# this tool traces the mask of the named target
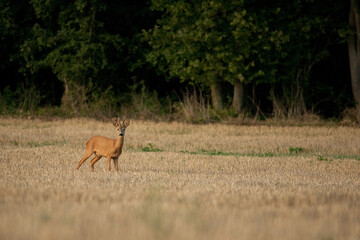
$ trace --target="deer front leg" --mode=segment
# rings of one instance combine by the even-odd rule
[[[114,166],[116,171],[118,172],[119,171],[118,162],[118,158],[116,158],[112,159],[114,160]]]

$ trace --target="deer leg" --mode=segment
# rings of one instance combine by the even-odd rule
[[[82,159],[80,160],[76,169],[79,169],[82,164],[91,156],[93,152],[87,151],[86,152]]]
[[[96,156],[91,160],[91,170],[93,173],[94,169],[94,165],[97,161],[101,159],[102,156],[98,155],[94,155]]]
[[[116,171],[118,172],[119,171],[118,162],[118,158],[116,158],[112,159],[114,160],[114,166]]]
[[[110,162],[111,161],[111,157],[109,157],[111,156],[107,157],[107,167],[108,173],[111,169]]]

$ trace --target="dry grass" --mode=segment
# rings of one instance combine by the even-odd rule
[[[360,160],[360,129],[343,127],[276,127],[258,126],[192,125],[176,123],[160,123],[133,121],[126,132],[124,151],[120,158],[120,173],[106,172],[106,161],[102,158],[95,166],[95,172],[91,174],[89,159],[78,172],[75,168],[85,151],[85,141],[96,134],[116,137],[112,124],[82,119],[51,121],[8,119],[0,119],[0,239],[228,239],[360,239]],[[301,149],[300,153],[289,152],[290,148]],[[143,150],[158,150],[158,152],[147,152]]]

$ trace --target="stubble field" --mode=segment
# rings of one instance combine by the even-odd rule
[[[221,124],[195,125],[176,123],[159,123],[143,121],[132,121],[126,132],[123,152],[119,159],[119,173],[106,171],[106,161],[103,157],[95,166],[95,171],[90,173],[90,159],[78,170],[74,170],[85,152],[85,143],[93,134],[116,138],[116,132],[111,123],[84,119],[73,119],[49,121],[0,118],[0,239],[111,239],[317,239],[321,240],[360,239],[360,129],[347,127],[313,127],[238,126]]]

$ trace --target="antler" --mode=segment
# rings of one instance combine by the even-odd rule
[[[129,126],[130,122],[130,120],[124,119],[123,124],[122,122],[123,125],[122,126],[126,128],[127,127]]]
[[[119,126],[118,119],[114,118],[112,118],[112,122],[115,127],[118,127]]]
[[[112,120],[113,124],[115,127],[122,126],[126,128],[128,125],[129,127],[130,121],[126,119],[125,118],[122,122],[120,119],[121,118],[113,118]]]

